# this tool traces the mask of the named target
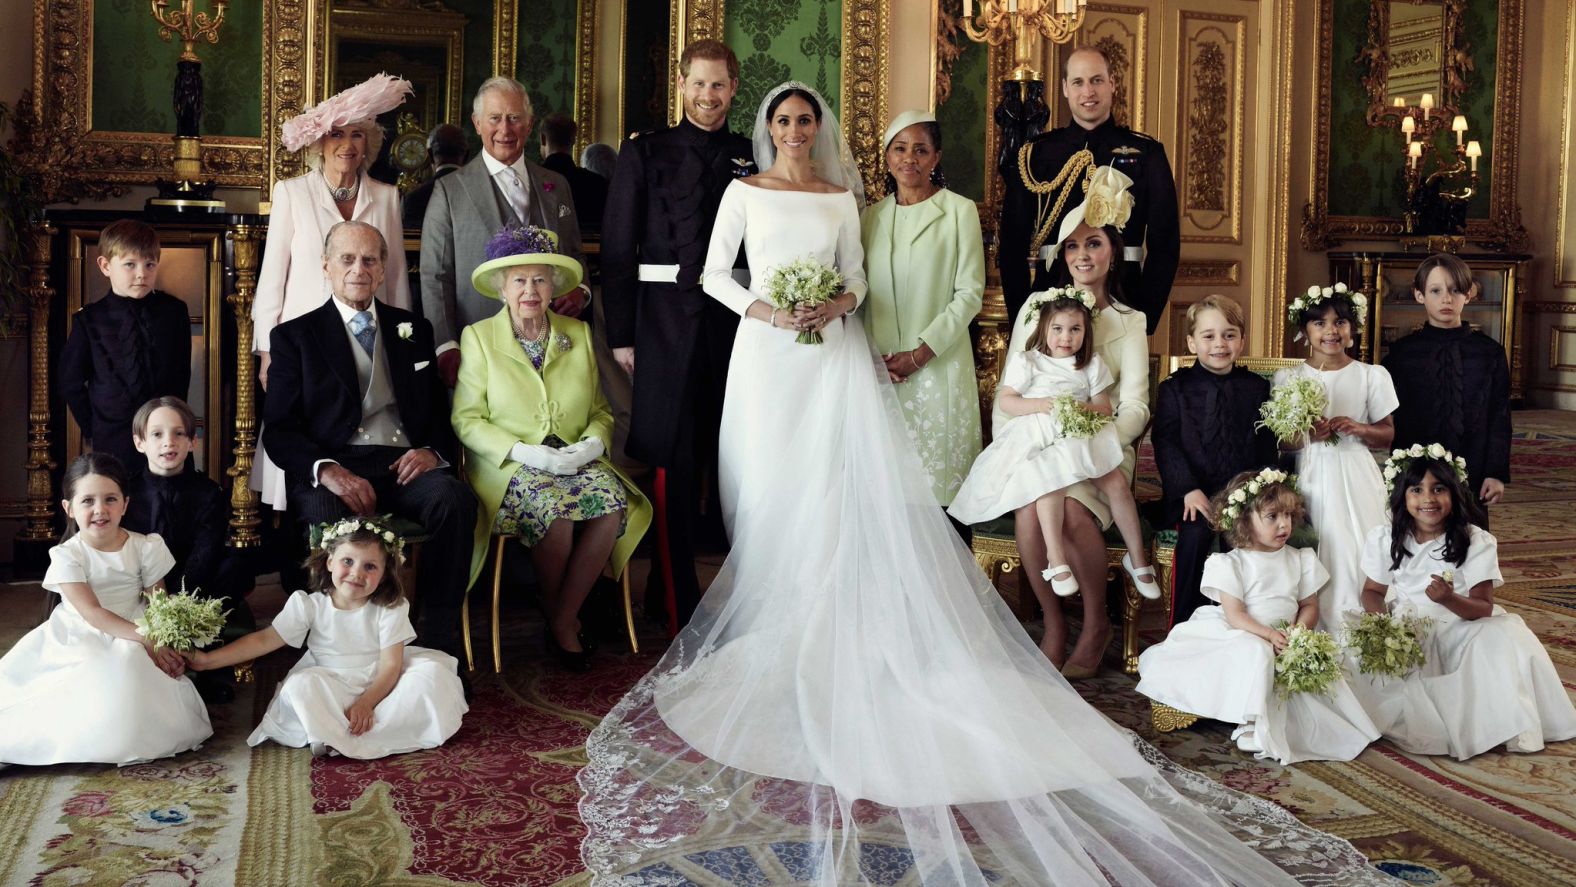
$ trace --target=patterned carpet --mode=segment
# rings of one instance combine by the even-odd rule
[[[279,885],[581,885],[574,774],[583,760],[582,742],[590,726],[655,659],[662,645],[653,637],[639,657],[603,652],[593,675],[574,677],[546,666],[539,656],[539,628],[523,610],[511,619],[505,676],[478,675],[475,703],[462,731],[444,748],[369,763],[322,757],[271,745],[249,750],[243,743],[288,658],[259,664],[260,684],[244,686],[237,702],[214,710],[217,734],[203,749],[164,762],[119,769],[96,767],[11,768],[0,775],[0,884]],[[1576,743],[1563,743],[1536,755],[1485,754],[1468,762],[1408,756],[1381,741],[1351,763],[1278,767],[1237,752],[1223,726],[1206,722],[1184,731],[1156,736],[1131,678],[1110,670],[1078,688],[1093,705],[1152,741],[1176,761],[1234,788],[1276,801],[1306,822],[1348,838],[1382,868],[1414,885],[1555,885],[1576,883]],[[1497,596],[1542,637],[1571,689],[1576,689],[1576,537],[1569,501],[1576,484],[1576,414],[1516,413],[1515,476],[1506,504],[1491,513],[1508,584]],[[0,609],[16,610],[13,590],[0,591]]]

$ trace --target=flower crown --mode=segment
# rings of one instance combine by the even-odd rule
[[[1096,298],[1088,291],[1075,286],[1051,288],[1032,295],[1024,315],[1024,325],[1031,326],[1037,323],[1039,317],[1045,308],[1051,307],[1060,302],[1076,302],[1086,308],[1090,313],[1092,320],[1096,315]]]
[[[319,534],[317,547],[326,552],[331,551],[336,543],[358,531],[365,530],[376,534],[393,554],[397,565],[405,562],[403,553],[405,541],[385,523],[386,517],[370,518],[349,517],[336,522],[319,524],[315,531]]]
[[[1356,329],[1360,334],[1364,329],[1366,318],[1367,298],[1365,294],[1348,288],[1346,284],[1337,282],[1332,286],[1310,286],[1305,294],[1292,300],[1288,307],[1288,323],[1299,330],[1294,337],[1294,341],[1302,341],[1304,336],[1300,329],[1299,319],[1302,312],[1315,307],[1328,300],[1337,298],[1345,300],[1352,304]]]
[[[1249,508],[1262,491],[1274,484],[1284,485],[1296,492],[1297,486],[1297,477],[1275,468],[1264,468],[1255,477],[1230,492],[1227,498],[1227,505],[1222,511],[1218,519],[1218,529],[1222,532],[1229,531]]]
[[[1438,443],[1432,443],[1427,445],[1415,444],[1406,449],[1394,449],[1384,465],[1382,472],[1387,491],[1393,493],[1396,480],[1406,471],[1412,460],[1419,458],[1428,458],[1442,461],[1454,468],[1458,479],[1465,486],[1468,482],[1468,474],[1465,459],[1455,455]]]

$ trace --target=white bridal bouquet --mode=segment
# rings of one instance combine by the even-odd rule
[[[1065,438],[1091,438],[1114,420],[1111,416],[1091,410],[1087,404],[1068,394],[1054,397],[1050,412]]]
[[[796,305],[802,304],[814,307],[832,300],[842,291],[842,277],[836,269],[808,257],[775,267],[767,276],[762,291],[769,301],[778,308],[792,311]],[[804,344],[822,344],[823,338],[819,332],[806,330],[799,333],[795,341]]]
[[[1288,625],[1283,624],[1278,627],[1287,635],[1288,645],[1276,656],[1274,681],[1277,693],[1284,698],[1297,693],[1323,693],[1342,673],[1338,658],[1339,648],[1333,636],[1326,632],[1308,629],[1300,624]]]
[[[150,594],[146,610],[136,621],[137,631],[156,645],[180,651],[190,651],[210,645],[219,635],[223,628],[227,612],[223,608],[225,598],[207,599],[186,591],[183,580],[180,593],[171,594],[160,588]]]
[[[1433,620],[1411,614],[1363,613],[1347,612],[1344,640],[1346,648],[1358,656],[1360,669],[1362,673],[1401,676],[1426,663],[1421,637]]]
[[[1268,428],[1284,444],[1304,438],[1312,429],[1315,421],[1321,418],[1328,404],[1327,395],[1321,381],[1299,375],[1274,388],[1270,399],[1260,406],[1261,421],[1254,426]],[[1329,442],[1334,443],[1338,437],[1332,434]]]

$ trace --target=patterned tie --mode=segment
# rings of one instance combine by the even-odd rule
[[[525,224],[529,219],[528,213],[529,199],[528,193],[518,173],[513,167],[508,167],[499,178],[505,196],[515,211],[519,221]]]
[[[372,313],[368,310],[356,311],[349,324],[350,331],[366,352],[369,357],[373,355],[376,333],[376,328],[373,323]]]

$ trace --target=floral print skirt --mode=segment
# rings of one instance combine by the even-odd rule
[[[556,520],[566,519],[577,522],[600,517],[615,512],[621,513],[619,536],[623,535],[628,519],[628,496],[619,478],[611,471],[593,462],[571,475],[558,475],[522,464],[510,480],[494,521],[494,533],[518,537],[525,546],[535,546],[544,536],[549,526]],[[550,438],[543,443],[553,446],[564,446],[555,438]]]

